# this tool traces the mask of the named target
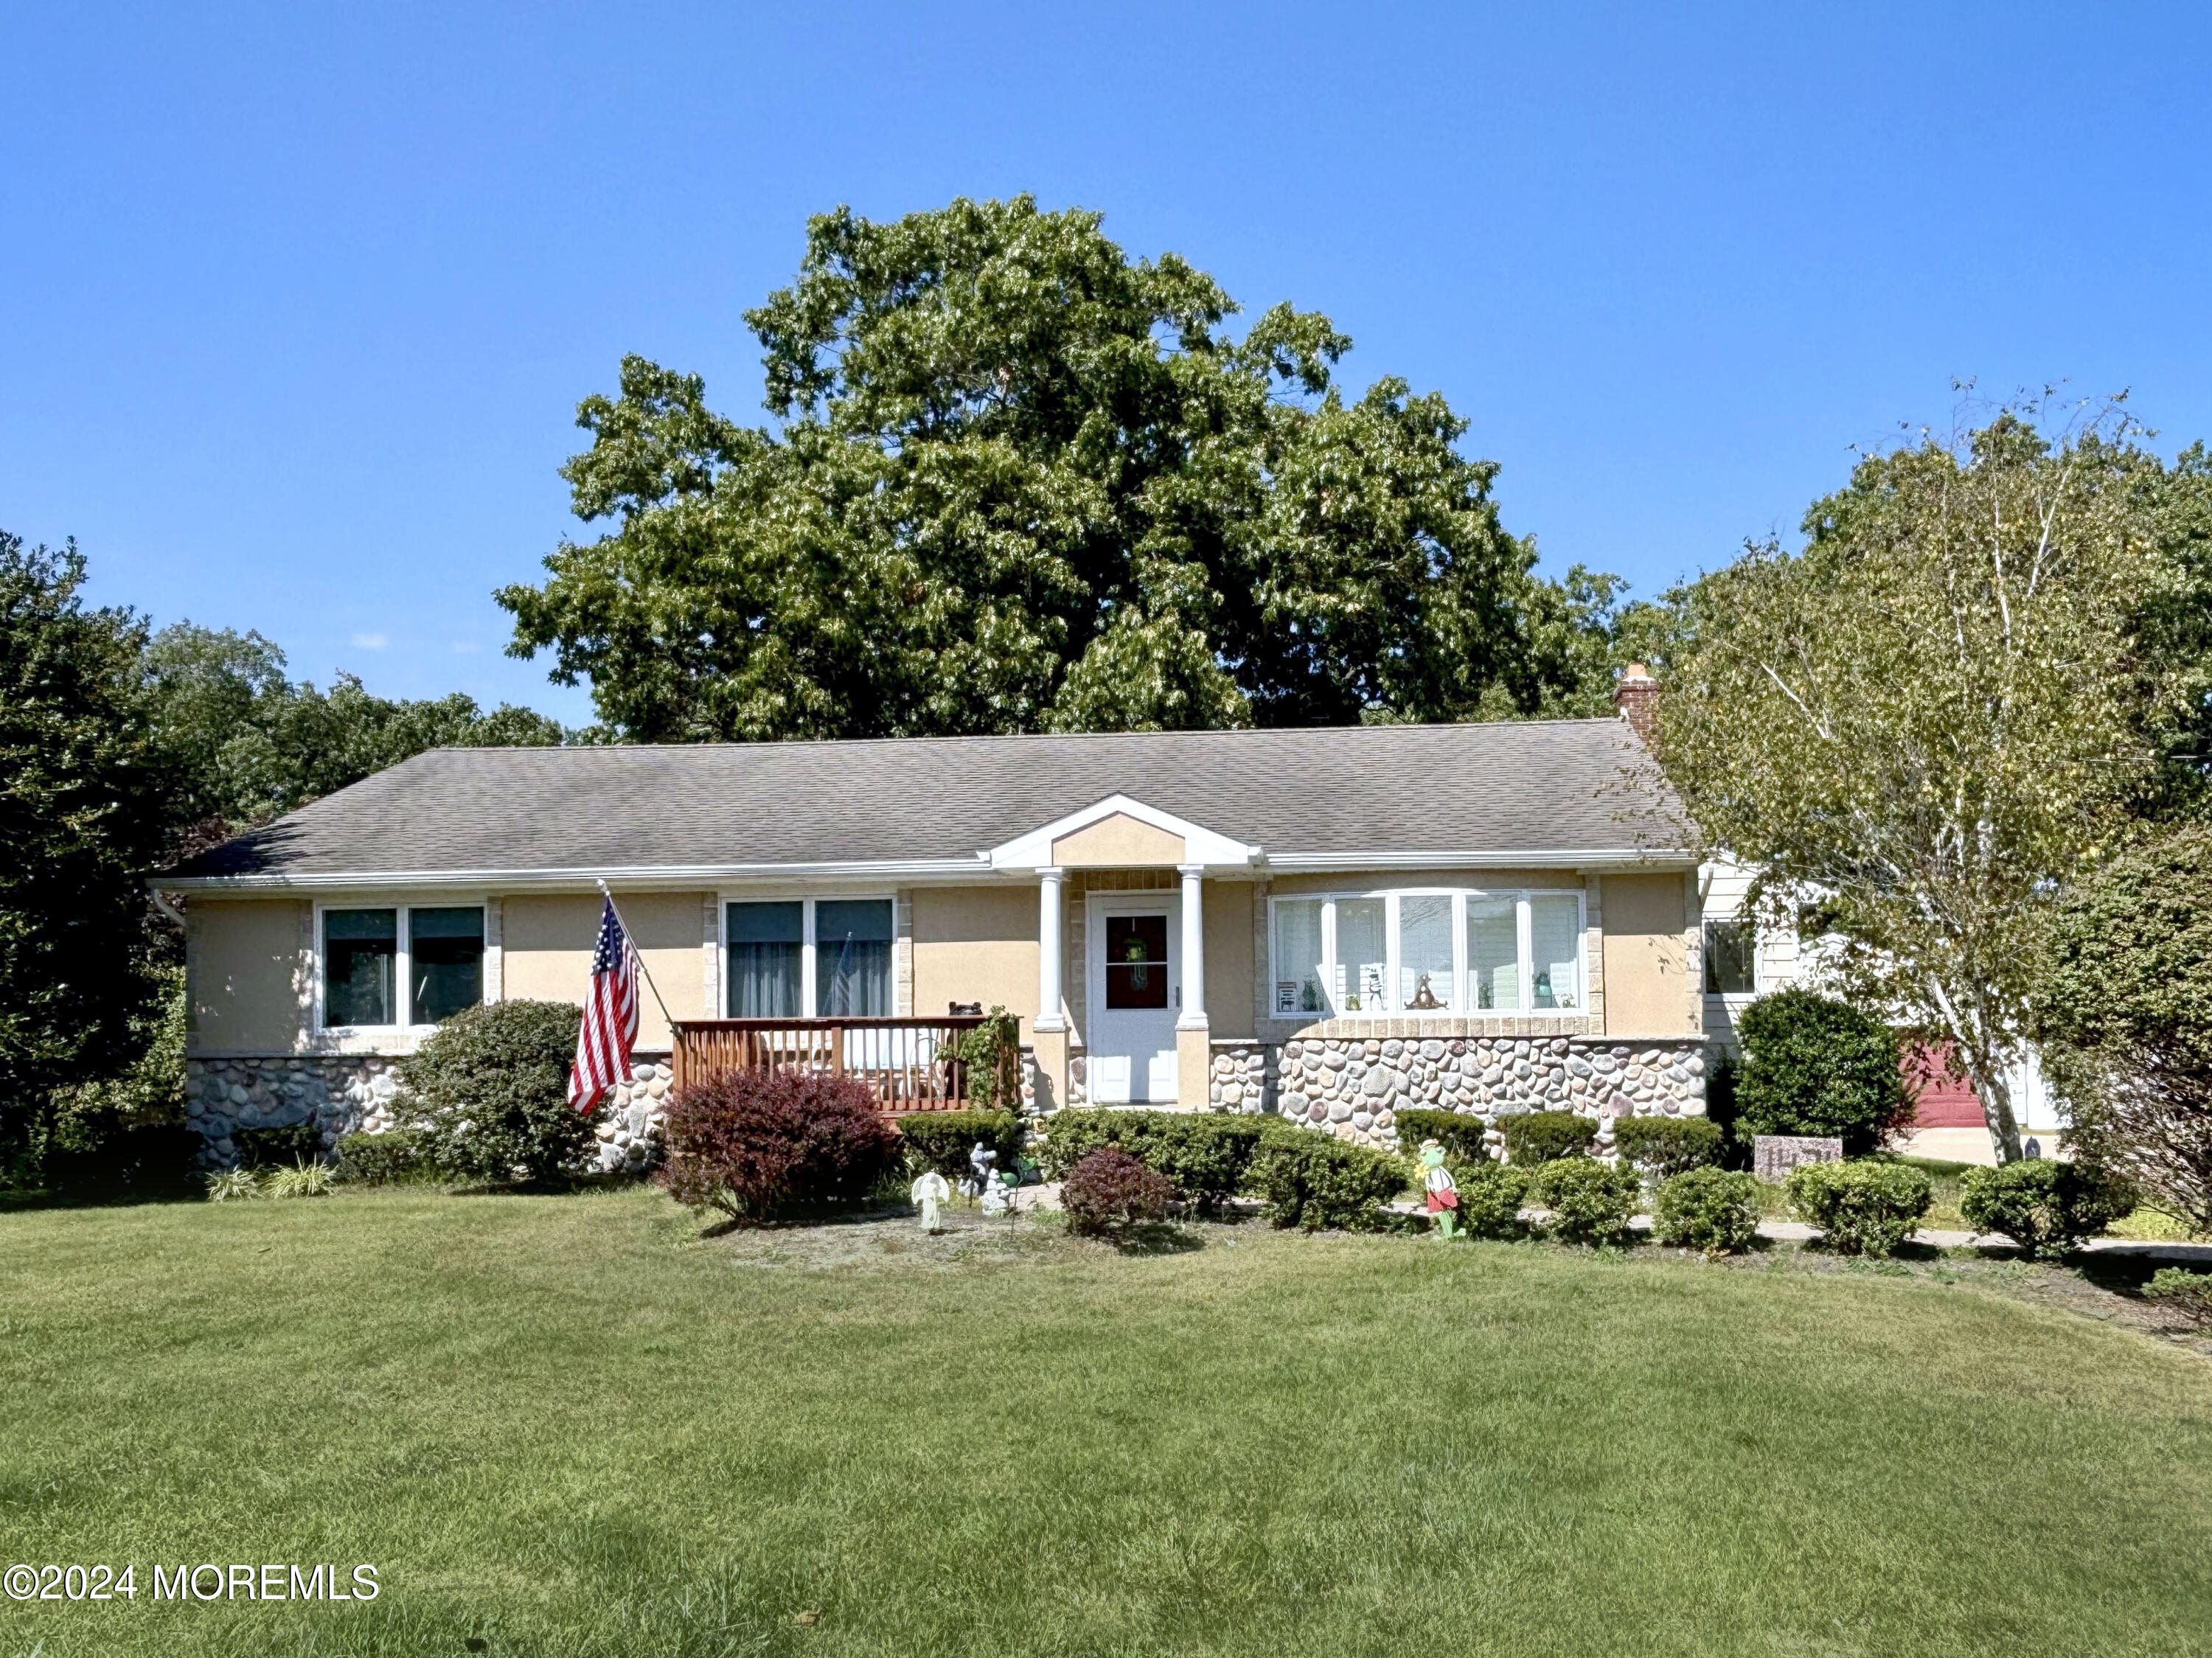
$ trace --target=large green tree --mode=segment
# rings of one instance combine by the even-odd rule
[[[166,760],[172,786],[164,810],[180,834],[197,839],[264,822],[432,747],[444,746],[550,745],[565,739],[560,724],[525,708],[507,704],[488,713],[465,693],[439,699],[398,700],[374,696],[353,676],[341,673],[326,693],[309,682],[289,680],[283,651],[258,633],[210,629],[181,621],[154,634],[141,659],[139,676],[155,744]]]
[[[165,777],[135,683],[145,630],[131,612],[83,605],[84,560],[75,548],[27,550],[19,537],[0,531],[0,1169],[42,1141],[58,1085],[116,1070],[129,1061],[132,1017],[144,1014],[152,982],[141,921],[147,901],[140,882],[162,848]]]
[[[2188,793],[2187,733],[2202,682],[2183,635],[2191,576],[2179,550],[2203,513],[2208,475],[2198,460],[2169,467],[2140,444],[2116,408],[2082,414],[2055,438],[2037,430],[2053,411],[2043,405],[2006,411],[1957,442],[1924,440],[1863,459],[1846,487],[1811,507],[1802,553],[1764,546],[1683,592],[1663,627],[1638,626],[1662,654],[1659,750],[1710,841],[1764,871],[1755,899],[1785,925],[1816,912],[1830,941],[1821,959],[1845,988],[1893,1016],[1949,1039],[2003,1158],[2018,1157],[2021,1138],[2004,1076],[2025,1043],[2037,938],[2054,896],[2125,842],[2148,802]]]
[[[1133,261],[1087,211],[1041,212],[1026,196],[871,222],[842,210],[812,220],[799,278],[747,316],[763,348],[771,428],[744,427],[711,410],[699,378],[626,358],[617,397],[587,398],[578,416],[592,443],[564,468],[578,517],[610,532],[556,550],[544,586],[505,588],[520,656],[549,649],[562,683],[589,679],[602,720],[634,739],[695,740],[1451,720],[1601,708],[1613,582],[1578,570],[1564,586],[1535,579],[1533,546],[1503,530],[1491,493],[1496,466],[1458,453],[1466,423],[1441,398],[1389,378],[1348,398],[1333,376],[1349,341],[1323,317],[1279,305],[1233,336],[1230,296],[1178,257]]]

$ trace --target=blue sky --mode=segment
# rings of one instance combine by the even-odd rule
[[[2212,7],[1202,6],[1167,6],[15,7],[0,9],[0,525],[51,544],[73,533],[92,560],[100,599],[269,634],[316,680],[344,667],[392,695],[465,689],[583,720],[588,700],[501,654],[507,630],[490,598],[575,529],[556,468],[578,445],[572,410],[633,350],[705,375],[718,408],[756,417],[758,354],[739,313],[794,272],[806,215],[843,202],[873,217],[1015,191],[1096,209],[1133,252],[1182,252],[1256,312],[1279,297],[1328,313],[1355,341],[1351,380],[1401,373],[1472,420],[1466,448],[1502,462],[1501,507],[1556,570],[1578,561],[1620,572],[1647,592],[1779,529],[1901,422],[1950,423],[1954,375],[1997,392],[2063,376],[2083,393],[2127,389],[2167,449],[2212,431]]]

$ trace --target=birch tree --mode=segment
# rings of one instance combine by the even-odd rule
[[[1954,440],[1929,437],[1862,459],[1847,487],[1811,507],[1800,553],[1766,544],[1680,595],[1658,723],[1661,756],[1708,842],[1764,871],[1751,901],[1770,920],[1828,935],[1821,957],[1841,989],[1950,1044],[1954,1063],[1974,1089],[2002,1160],[2021,1156],[2020,1128],[2005,1075],[2022,1054],[2039,928],[2068,884],[2124,845],[2190,713],[2191,675],[2147,639],[2147,617],[2169,614],[2185,583],[2170,543],[2172,490],[2202,474],[2162,465],[2115,403],[2075,410],[2056,436],[2041,430],[2068,413],[2045,402],[2008,410]]]

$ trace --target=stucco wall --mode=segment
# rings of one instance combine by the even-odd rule
[[[312,907],[299,900],[218,901],[195,897],[189,904],[190,1051],[196,1054],[289,1054],[306,1046],[311,1009],[302,1004],[307,991],[303,947],[311,926]]]
[[[1185,847],[1183,839],[1123,813],[1117,813],[1052,843],[1054,862],[1066,868],[1097,868],[1173,865],[1183,860]]]
[[[1037,1012],[1039,898],[1033,884],[980,888],[915,888],[912,896],[914,977],[913,1006],[916,1016],[943,1015],[950,1002],[980,1002],[987,1008],[1000,1005],[1022,1019],[1024,1034],[1033,1029]]]
[[[503,995],[506,999],[544,999],[582,1003],[588,987],[591,959],[601,919],[601,900],[595,895],[507,896],[502,902]],[[709,1017],[702,939],[713,921],[713,897],[702,893],[616,893],[616,899],[647,969],[676,1018]],[[643,990],[637,1048],[659,1051],[672,1047],[672,1034],[651,990]]]
[[[1695,1033],[1698,1027],[1698,996],[1693,993],[1686,930],[1692,925],[1690,905],[1694,878],[1672,874],[1605,877],[1602,884],[1605,1031],[1608,1036],[1678,1035]]]
[[[1216,1039],[1251,1038],[1255,1034],[1255,931],[1253,922],[1254,883],[1206,880],[1202,886],[1205,971],[1204,1003],[1212,1036]]]

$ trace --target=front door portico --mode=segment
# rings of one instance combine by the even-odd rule
[[[1091,895],[1087,919],[1089,1008],[1086,1057],[1089,1097],[1097,1103],[1174,1103],[1178,1098],[1177,1026],[1184,999],[1180,899],[1171,892]]]

